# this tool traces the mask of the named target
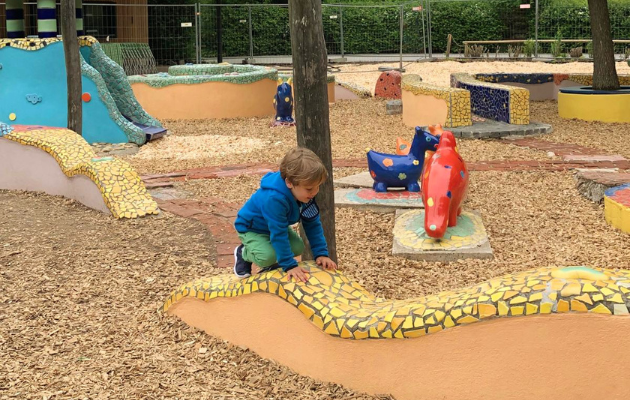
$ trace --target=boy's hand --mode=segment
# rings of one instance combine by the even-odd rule
[[[317,264],[327,270],[336,270],[338,267],[336,263],[331,259],[329,257],[323,256],[319,256],[321,257],[317,257],[316,262]]]
[[[287,271],[287,277],[288,281],[291,281],[291,278],[296,278],[294,279],[298,282],[305,282],[308,280],[308,276],[306,275],[310,272],[305,269],[299,266],[297,266]]]

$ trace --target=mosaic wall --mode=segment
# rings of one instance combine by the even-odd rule
[[[113,100],[120,114],[130,117],[134,121],[144,125],[156,127],[162,127],[161,123],[147,113],[136,99],[130,84],[123,68],[105,54],[99,42],[95,39],[91,37],[81,37],[81,46],[87,46],[90,48],[88,60],[90,65],[101,75]],[[123,117],[123,121],[116,117],[119,120],[120,124],[127,123],[133,127],[134,136],[138,135],[138,130],[143,131],[132,124],[131,124]],[[129,129],[126,125],[124,129]]]
[[[402,90],[408,91],[416,95],[423,95],[432,96],[436,98],[445,100],[447,105],[448,112],[446,121],[443,127],[456,127],[472,125],[471,110],[471,95],[469,91],[455,88],[450,88],[422,83],[422,79],[417,75],[409,74],[403,76],[402,83]]]
[[[465,73],[458,73],[456,74],[451,74],[451,86],[463,89],[470,91],[470,98],[472,109],[472,113],[487,118],[512,124],[529,124],[529,91],[526,89],[504,85],[479,81],[470,75]]]
[[[174,66],[169,68],[169,73],[163,73],[144,75],[136,75],[128,77],[129,83],[144,83],[152,87],[160,88],[175,84],[196,84],[208,82],[224,82],[240,84],[250,84],[265,79],[278,80],[278,75],[277,70],[269,67],[248,65],[249,66],[236,66],[228,64],[199,64],[195,65]]]
[[[91,179],[99,189],[107,206],[115,218],[134,218],[159,212],[158,206],[147,191],[139,176],[127,162],[111,157],[97,157],[88,143],[79,135],[67,129],[32,126],[13,125],[13,130],[2,137],[22,144],[36,147],[48,153],[56,160],[64,174],[69,177],[81,174]]]
[[[491,73],[487,74],[483,73],[481,74],[475,74],[474,78],[479,81],[492,83],[513,82],[525,84],[541,84],[549,82],[553,82],[558,85],[565,80],[569,80],[587,86],[592,86],[592,74],[567,74],[535,73],[530,74],[524,73]],[[630,85],[630,75],[618,75],[620,85]]]
[[[550,82],[554,82],[554,74],[542,73],[534,73],[530,74],[526,73],[509,73],[505,74],[493,73],[483,73],[479,74],[475,74],[474,78],[479,81],[492,83],[513,82],[525,84],[541,84]]]
[[[604,192],[605,217],[607,222],[614,227],[626,233],[630,233],[630,183],[608,189]]]
[[[572,81],[579,83],[585,86],[592,86],[592,74],[568,74],[566,79]],[[630,75],[618,75],[620,85],[630,85]]]
[[[352,92],[361,98],[371,98],[372,96],[370,89],[365,88],[358,85],[354,83],[344,82],[340,81],[336,81],[336,84]]]
[[[286,273],[279,270],[258,274],[242,280],[231,274],[196,280],[181,286],[168,297],[162,308],[164,312],[182,298],[189,297],[207,301],[217,298],[234,297],[259,292],[276,295],[294,306],[317,327],[329,335],[346,339],[371,339],[412,338],[434,333],[457,326],[498,317],[512,317],[573,312],[593,313],[607,315],[628,315],[630,284],[630,271],[597,269],[582,267],[556,268],[545,268],[503,276],[462,290],[442,292],[436,295],[406,300],[386,300],[374,297],[359,284],[349,279],[341,271],[329,272],[318,269],[314,263],[310,261],[299,264],[310,271],[310,277],[307,283],[286,282]]]

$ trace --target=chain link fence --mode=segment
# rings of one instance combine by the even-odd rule
[[[535,0],[525,4],[523,0],[419,0],[412,3],[359,5],[353,4],[322,4],[323,32],[330,61],[366,62],[399,60],[412,61],[423,58],[440,57],[449,49],[451,56],[464,56],[466,41],[521,41],[521,43],[504,43],[484,44],[484,52],[512,56],[533,41],[536,45],[534,56],[551,57],[556,53],[565,54],[574,46],[584,46],[587,51],[590,29],[587,1]],[[291,50],[288,5],[271,4],[232,5],[228,4],[132,5],[109,3],[84,3],[84,26],[87,34],[94,36],[102,43],[140,43],[148,46],[160,67],[186,63],[213,63],[220,59],[234,63],[291,64]],[[609,2],[613,39],[630,39],[630,3]],[[25,29],[27,35],[37,35],[37,3],[25,3]],[[6,37],[5,4],[0,2],[0,37]],[[630,56],[629,43],[616,43],[615,50],[619,57]],[[585,39],[581,42],[567,43],[566,39]],[[566,40],[559,45],[558,39]]]

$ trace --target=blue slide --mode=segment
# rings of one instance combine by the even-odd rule
[[[0,39],[0,119],[12,124],[67,127],[67,82],[63,44],[59,38],[48,39]],[[82,135],[88,143],[102,142],[113,143],[135,143],[140,145],[149,140],[163,136],[167,132],[158,121],[146,113],[134,96],[123,69],[111,59],[105,55],[96,39],[89,37],[80,37],[80,43],[82,79],[83,129]]]

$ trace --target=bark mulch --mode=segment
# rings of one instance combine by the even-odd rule
[[[119,221],[67,199],[32,193],[0,191],[0,374],[0,399],[299,399],[378,399],[383,397],[363,395],[333,384],[322,383],[295,373],[250,351],[209,336],[157,311],[166,296],[177,286],[193,278],[228,272],[214,267],[212,238],[201,224],[165,213],[161,216],[130,221]]]

